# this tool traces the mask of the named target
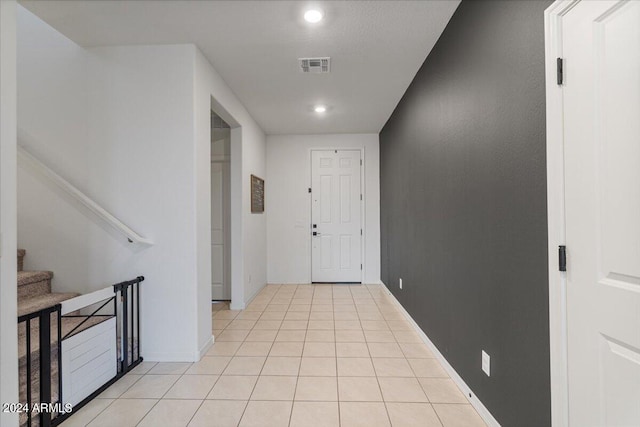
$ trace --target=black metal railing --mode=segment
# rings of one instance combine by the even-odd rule
[[[61,321],[61,305],[58,304],[41,310],[18,317],[18,334],[22,333],[22,325],[24,325],[25,340],[24,367],[26,376],[19,381],[25,381],[25,387],[20,387],[24,392],[20,402],[21,425],[47,427],[51,426],[55,412],[50,411],[54,403],[60,403],[62,394]],[[52,325],[54,328],[54,332],[57,336],[52,344],[51,339]],[[56,364],[57,372],[55,376],[52,367],[52,362]],[[40,375],[33,375],[35,363]],[[37,333],[38,339],[32,344],[32,340]],[[57,391],[56,399],[53,399],[53,390]],[[18,364],[23,365],[22,356]],[[54,388],[54,381],[58,382]],[[54,315],[54,321],[50,320]]]
[[[70,331],[64,333],[62,340],[64,340],[74,335],[77,331],[81,331],[83,326],[87,325],[92,319],[109,318],[116,316],[117,310],[117,304],[116,297],[114,296],[101,302],[103,303],[91,313],[87,315],[79,314],[72,314],[62,315],[62,319],[67,319],[82,318],[83,320],[72,328]],[[114,308],[113,314],[98,314],[101,310],[107,306],[107,305],[112,302],[114,303],[113,310]]]
[[[145,280],[143,276],[139,276],[134,279],[113,285],[114,296],[92,304],[88,307],[99,305],[90,314],[83,314],[79,312],[62,315],[61,304],[56,305],[18,317],[18,333],[25,335],[25,348],[20,350],[19,372],[20,380],[20,425],[27,427],[50,427],[58,425],[143,361],[140,352],[140,283]],[[100,322],[99,318],[112,318],[116,316],[117,332],[117,374],[75,406],[71,412],[65,412],[63,390],[62,341],[91,327]],[[69,323],[62,320],[68,318],[85,318],[77,323],[72,321],[72,328],[66,332],[62,330],[69,327]],[[113,313],[104,313],[104,309],[113,301]]]
[[[140,295],[140,283],[145,280],[143,276],[138,276],[137,278],[113,285],[115,294],[120,296],[121,306],[120,343],[121,341],[120,361],[118,369],[120,375],[124,375],[137,365],[143,361],[140,355],[140,305],[139,301]]]

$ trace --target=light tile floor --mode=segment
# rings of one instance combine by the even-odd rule
[[[215,343],[202,360],[196,363],[156,363],[144,362],[63,423],[63,427],[189,426],[324,427],[377,427],[477,427],[485,424],[407,321],[383,288],[377,285],[267,285],[244,311],[229,310],[228,303],[213,304],[213,324]]]

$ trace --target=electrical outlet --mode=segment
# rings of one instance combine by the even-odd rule
[[[490,377],[490,357],[483,349],[482,352],[482,369],[488,377],[489,375]]]
[[[399,288],[402,289],[403,289],[403,282],[402,278],[399,278]]]

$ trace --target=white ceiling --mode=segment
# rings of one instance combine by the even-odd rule
[[[71,39],[85,47],[112,45],[195,43],[205,55],[267,134],[310,133],[354,133],[377,132],[382,128],[459,4],[459,0],[437,1],[323,1],[312,3],[304,1],[45,1],[24,0],[20,3]],[[298,57],[331,56],[331,74],[303,74],[298,69]],[[303,12],[311,6],[322,8],[326,18],[319,24],[308,24],[302,18]],[[322,117],[312,111],[312,106],[319,103],[326,104],[330,109]]]

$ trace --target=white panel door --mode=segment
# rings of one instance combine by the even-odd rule
[[[567,272],[569,415],[570,426],[579,427],[640,427],[640,2],[581,1],[562,18],[563,52],[565,64],[564,107],[565,180]]]
[[[229,241],[228,236],[229,232],[228,228],[229,222],[229,193],[228,189],[229,179],[229,162],[212,162],[211,167],[211,241],[212,246],[211,250],[212,264],[212,300],[230,300],[229,265]]]
[[[362,271],[361,198],[361,154],[359,150],[335,150],[317,151],[313,150],[312,155],[312,229],[312,282],[337,283],[361,282]]]

